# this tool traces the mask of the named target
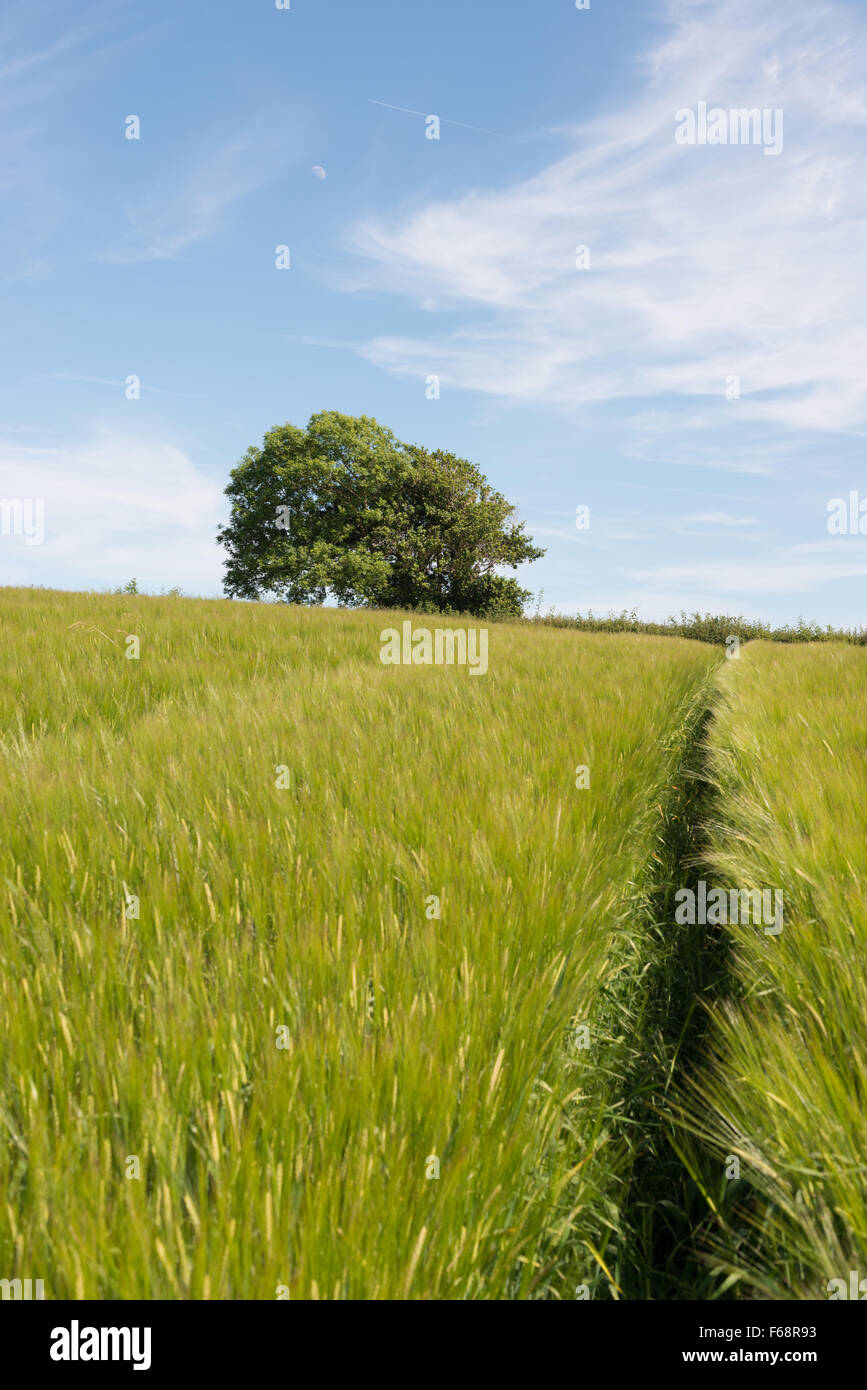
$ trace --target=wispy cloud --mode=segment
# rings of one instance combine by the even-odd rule
[[[762,595],[770,593],[793,594],[811,594],[823,585],[838,581],[867,577],[867,539],[847,537],[784,547],[766,557],[753,557],[721,566],[718,555],[707,561],[659,566],[631,571],[632,577],[642,585],[664,586],[686,598],[698,592],[707,593],[716,604],[734,596],[753,599],[760,604]]]
[[[434,371],[453,386],[571,409],[607,401],[718,398],[720,410],[736,411],[739,428],[803,430],[862,430],[867,422],[867,383],[860,365],[863,324],[867,311],[867,268],[860,253],[867,219],[867,101],[862,58],[867,39],[865,14],[845,5],[798,0],[783,7],[771,0],[667,0],[668,37],[643,59],[639,92],[629,103],[571,132],[573,151],[533,176],[502,189],[478,190],[386,219],[371,218],[355,227],[351,243],[364,262],[352,284],[403,293],[429,309],[461,309],[476,319],[432,338],[377,337],[364,349],[368,358],[398,375]],[[785,149],[771,160],[756,146],[684,147],[675,143],[675,112],[702,99],[725,106],[784,109]],[[704,466],[731,471],[768,471],[763,461],[709,447]],[[578,246],[589,247],[589,269],[575,267]],[[737,378],[738,400],[725,400],[728,379]]]
[[[78,194],[77,182],[81,174],[81,153],[67,142],[70,102],[120,55],[161,30],[159,23],[142,30],[126,7],[99,0],[88,7],[87,23],[81,23],[81,5],[61,0],[54,7],[19,7],[0,17],[0,184],[5,211],[0,236],[0,279],[9,280],[41,279],[55,268],[59,233]],[[63,244],[67,258],[71,249],[68,238]]]
[[[68,117],[63,105],[123,52],[166,34],[173,22],[169,16],[142,29],[134,8],[95,0],[85,25],[80,22],[80,6],[66,5],[47,37],[44,14],[22,12],[14,22],[0,19],[0,116],[0,186],[15,222],[6,230],[12,255],[2,257],[0,275],[17,278],[44,274],[52,264],[37,251],[75,206],[75,239],[91,235],[96,243],[82,252],[87,258],[116,263],[170,260],[218,230],[233,206],[277,177],[290,161],[302,122],[296,111],[288,123],[283,95],[254,93],[246,110],[233,109],[221,128],[212,115],[196,129],[186,128],[186,146],[175,136],[164,151],[155,175],[154,164],[142,159],[141,182],[132,196],[102,196],[98,223],[81,192],[88,184],[80,149],[63,141]],[[123,145],[122,110],[117,116],[116,139]],[[293,140],[286,140],[286,126],[293,131]]]
[[[731,527],[750,527],[759,524],[759,518],[751,516],[744,517],[720,512],[704,513],[683,517],[684,523]]]
[[[63,574],[65,586],[119,583],[134,576],[152,588],[179,586],[200,592],[219,592],[221,572],[220,554],[215,543],[216,527],[225,510],[220,486],[206,476],[184,450],[170,442],[149,441],[100,428],[89,440],[63,448],[22,447],[13,441],[0,444],[0,497],[44,499],[46,536],[43,545],[27,546],[15,536],[0,537],[5,584],[44,582],[45,573]]]
[[[286,141],[278,136],[274,124],[259,120],[214,148],[192,149],[185,169],[160,179],[139,202],[126,208],[127,230],[118,248],[106,248],[99,257],[113,263],[170,260],[217,230],[232,205],[275,179],[291,158]]]
[[[49,379],[68,381],[80,384],[98,385],[111,387],[119,392],[123,392],[127,386],[126,381],[67,372],[56,371],[47,373],[37,373],[38,376],[44,376]],[[180,392],[170,388],[166,388],[154,385],[147,382],[139,382],[139,390],[143,393],[152,393],[173,396],[183,397],[188,399],[207,400],[208,396],[197,393]]]
[[[0,81],[7,84],[23,74],[28,74],[31,70],[52,62],[56,58],[67,55],[70,51],[78,47],[91,37],[91,30],[82,28],[64,34],[53,40],[45,47],[11,57],[0,65]]]

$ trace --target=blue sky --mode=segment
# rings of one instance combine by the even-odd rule
[[[230,467],[273,425],[327,408],[374,416],[403,438],[470,457],[516,505],[546,554],[521,580],[559,611],[636,607],[646,619],[692,608],[854,624],[866,619],[867,535],[828,535],[828,501],[856,491],[867,500],[865,333],[867,318],[867,12],[862,4],[767,0],[592,0],[588,11],[567,0],[437,0],[293,0],[287,12],[270,0],[48,1],[0,13],[0,175],[5,213],[0,230],[0,499],[44,499],[44,543],[0,533],[0,583],[98,589],[127,581],[210,596],[221,592],[222,556],[214,541]],[[770,156],[763,144],[678,144],[675,114],[699,105],[782,111],[783,148]],[[290,246],[291,269],[275,268],[277,246]],[[590,529],[575,528],[576,507],[590,507]],[[140,377],[141,399],[127,400],[124,382]],[[440,139],[425,138],[429,115],[440,117]],[[140,139],[125,138],[128,116],[139,116]],[[428,399],[426,379],[439,377],[439,399]]]

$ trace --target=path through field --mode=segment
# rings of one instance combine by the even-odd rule
[[[48,1298],[710,1298],[776,1291],[793,1298],[867,1247],[857,1154],[865,997],[848,955],[863,938],[861,912],[825,873],[828,810],[842,835],[834,865],[857,869],[856,813],[865,758],[856,700],[864,656],[841,648],[784,650],[751,643],[737,663],[702,642],[490,625],[487,673],[456,665],[383,665],[381,632],[406,616],[188,600],[0,590],[0,961],[1,1267],[15,1277],[44,1277]],[[745,889],[775,886],[781,875],[787,902],[782,934],[676,922],[675,895],[703,878]],[[799,748],[820,759],[828,793],[799,794]],[[796,676],[810,717],[808,742],[786,713],[785,689]],[[765,1102],[765,1076],[773,1077],[779,1108]]]

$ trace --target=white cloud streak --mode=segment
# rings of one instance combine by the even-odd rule
[[[366,262],[353,284],[400,292],[429,309],[463,309],[475,321],[428,339],[378,336],[363,350],[369,359],[396,374],[438,373],[444,384],[567,409],[633,398],[719,398],[719,409],[738,410],[738,424],[762,429],[861,431],[867,424],[867,382],[861,369],[863,325],[867,312],[867,268],[861,255],[867,218],[867,101],[862,58],[867,42],[865,14],[839,4],[737,0],[723,6],[703,0],[668,0],[669,36],[642,61],[644,83],[628,105],[572,132],[573,151],[530,178],[500,190],[478,190],[389,219],[370,219],[355,227],[352,245]],[[722,106],[784,109],[784,152],[770,160],[757,146],[683,147],[675,143],[675,111],[703,100]],[[705,466],[736,471],[767,471],[761,462],[720,457],[712,449]],[[590,269],[575,269],[577,246],[589,246]],[[739,377],[740,400],[725,401],[726,382]]]

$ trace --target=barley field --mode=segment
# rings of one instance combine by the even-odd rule
[[[867,986],[860,968],[867,932],[861,877],[867,750],[862,704],[867,654],[859,645],[749,642],[734,661],[704,640],[489,623],[487,666],[383,664],[383,633],[445,624],[415,615],[152,597],[0,589],[0,1129],[0,1265],[9,1279],[42,1279],[49,1299],[823,1299],[867,1263]],[[674,904],[701,881],[733,894],[774,890],[785,904],[779,925],[685,923]]]
[[[778,888],[784,893],[784,921],[778,935],[731,924],[733,997],[713,1010],[711,1058],[698,1077],[689,1109],[697,1130],[711,1137],[721,1164],[727,1154],[738,1159],[749,1195],[740,1212],[740,1241],[726,1259],[745,1296],[821,1300],[834,1291],[831,1280],[849,1281],[850,1271],[867,1272],[867,983],[863,966],[867,947],[867,907],[864,892],[867,725],[864,712],[867,654],[862,647],[830,644],[786,648],[758,641],[719,671],[719,695],[709,740],[709,769],[718,793],[708,832],[707,860],[719,884]]]
[[[489,671],[481,678],[460,667],[383,666],[379,633],[405,616],[232,602],[0,590],[0,1129],[0,1265],[9,1276],[44,1278],[47,1298],[250,1299],[509,1299],[625,1296],[633,1142],[623,1070],[640,1030],[642,975],[657,938],[649,912],[686,737],[723,654],[699,641],[490,625]],[[817,1008],[788,1023],[784,1005],[765,1001],[757,1049],[778,1038],[769,1073],[835,1032],[821,1084],[840,1131],[812,1138],[840,1153],[857,1091],[834,1081],[834,1062],[861,1067],[859,1037],[843,1040],[847,1024],[863,1018],[864,993],[849,967],[861,911],[856,898],[820,895],[820,856],[829,849],[854,889],[843,825],[854,835],[859,766],[854,701],[830,685],[850,719],[849,740],[827,750],[821,722],[804,731],[822,773],[847,769],[821,841],[802,843],[814,778],[792,746],[792,786],[779,788],[792,872],[803,870],[804,923],[828,922],[813,962],[795,955],[804,934],[794,924],[781,947],[787,969],[813,988]],[[773,661],[762,652],[756,712],[785,740]],[[822,668],[785,652],[806,697],[822,698]],[[756,781],[742,815],[761,814],[761,753],[743,732]],[[812,1101],[774,1113],[795,1137],[810,1120]]]

